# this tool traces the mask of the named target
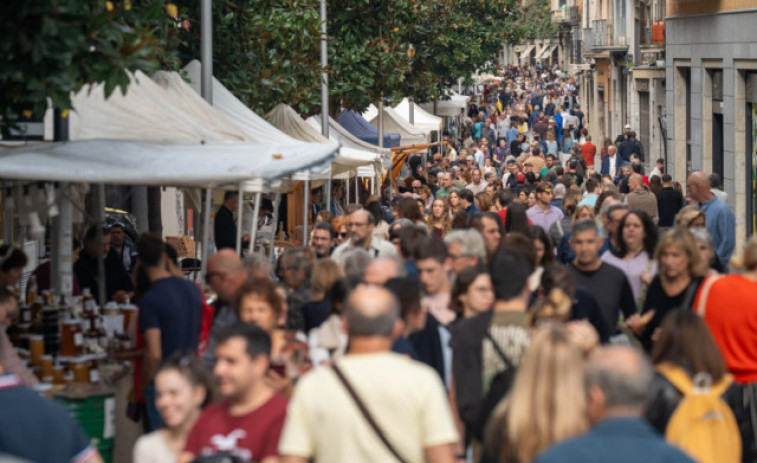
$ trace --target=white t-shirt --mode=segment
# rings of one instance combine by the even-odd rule
[[[135,443],[133,455],[133,463],[153,463],[174,462],[178,460],[179,455],[171,450],[166,443],[161,430],[158,430],[139,437]]]
[[[409,463],[424,462],[424,448],[457,442],[458,438],[444,389],[438,374],[430,367],[398,354],[387,352],[374,354],[348,355],[339,359],[337,363],[393,447]],[[331,463],[347,463],[395,460],[367,422],[331,368],[314,369],[301,378],[290,401],[286,420],[279,444],[280,455],[293,455]]]

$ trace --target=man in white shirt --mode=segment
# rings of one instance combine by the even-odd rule
[[[349,351],[335,362],[338,372],[331,368],[319,368],[301,378],[292,397],[279,446],[279,452],[284,463],[306,463],[310,461],[345,463],[376,461],[398,461],[397,455],[409,463],[438,463],[454,461],[453,446],[458,443],[458,437],[444,389],[438,376],[431,368],[390,351],[394,335],[401,330],[399,303],[389,291],[381,287],[360,285],[349,296],[343,313],[344,323],[349,335]],[[376,426],[370,426],[365,412],[371,416]],[[385,436],[384,443],[375,428]],[[354,391],[354,395],[348,392],[348,387]]]
[[[368,252],[372,258],[383,257],[392,257],[397,255],[395,246],[391,243],[371,235],[376,224],[374,216],[364,209],[360,209],[352,213],[349,217],[348,227],[350,231],[350,238],[335,249],[332,255],[332,259],[344,266],[344,257],[348,250],[355,248],[361,248]]]
[[[473,157],[474,159],[474,165],[481,169],[483,169],[485,165],[485,155],[483,151],[479,147],[479,143],[474,143],[471,149],[474,151]]]
[[[485,191],[486,185],[487,187],[487,182],[483,181],[481,177],[481,170],[478,168],[474,168],[471,172],[472,179],[472,183],[467,185],[465,189],[471,190],[475,195],[481,192]]]

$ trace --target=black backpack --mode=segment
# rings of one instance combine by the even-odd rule
[[[510,390],[514,381],[517,371],[517,369],[507,357],[488,331],[484,335],[492,344],[496,352],[506,365],[506,369],[499,372],[495,375],[491,382],[487,393],[481,404],[479,411],[479,415],[474,426],[473,433],[478,440],[482,441],[486,431],[486,427],[493,412],[497,406]]]

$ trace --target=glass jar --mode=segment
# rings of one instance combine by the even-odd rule
[[[83,355],[84,341],[83,331],[81,323],[78,319],[70,318],[62,321],[61,348],[61,355],[71,357]]]
[[[39,366],[41,362],[41,359],[44,354],[44,335],[34,334],[29,336],[29,345],[31,364],[35,366]]]

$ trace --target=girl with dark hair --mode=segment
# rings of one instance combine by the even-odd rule
[[[187,436],[198,418],[203,407],[211,402],[213,390],[213,378],[205,369],[194,353],[188,352],[176,352],[172,357],[165,361],[156,374],[155,378],[156,400],[156,407],[165,424],[163,428],[142,436],[135,442],[133,463],[159,463],[169,461],[177,461],[186,443]]]
[[[2,245],[0,248],[0,285],[10,288],[16,287],[23,274],[23,269],[26,265],[28,261],[26,254],[21,250],[10,245]]]
[[[547,266],[553,262],[555,258],[554,251],[554,246],[549,237],[542,227],[533,225],[528,228],[528,236],[532,239],[534,248],[536,253],[536,264],[533,272],[529,278],[529,287],[532,292],[537,290],[540,286],[542,273]]]
[[[374,229],[371,235],[384,240],[388,240],[389,233],[389,225],[385,219],[383,210],[379,201],[375,200],[370,202],[366,206],[366,210],[374,217],[375,223]]]
[[[491,309],[494,302],[494,294],[491,279],[487,271],[481,265],[464,268],[458,275],[453,286],[450,301],[450,309],[456,313],[458,318],[469,318]]]
[[[634,298],[638,306],[643,305],[647,287],[657,272],[657,267],[653,257],[657,243],[657,227],[649,216],[642,211],[635,210],[627,213],[621,220],[618,226],[616,234],[617,249],[606,252],[601,256],[603,261],[621,269],[626,275],[633,292]]]
[[[505,229],[505,233],[515,232],[522,233],[526,233],[529,226],[529,222],[526,213],[526,206],[518,202],[512,202],[507,208],[506,220],[504,225]]]

